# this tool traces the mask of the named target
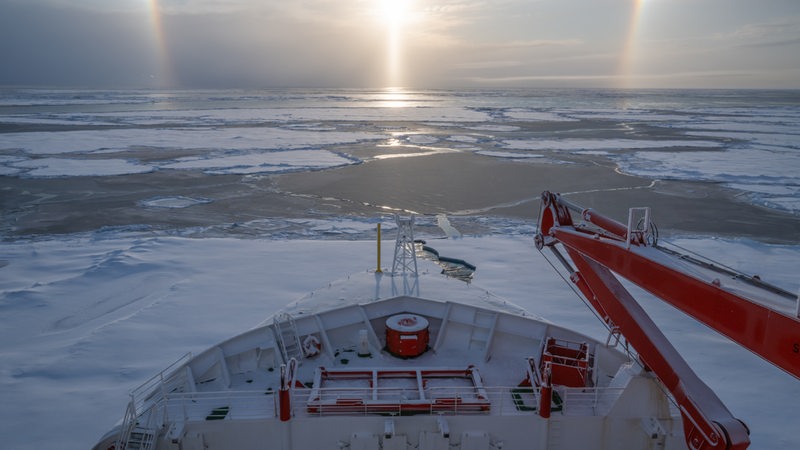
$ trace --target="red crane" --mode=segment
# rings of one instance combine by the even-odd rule
[[[537,249],[549,248],[569,272],[570,278],[612,332],[621,334],[636,350],[642,363],[655,374],[675,399],[683,419],[685,438],[690,449],[745,449],[750,444],[748,428],[734,417],[717,396],[695,373],[615,275],[619,275],[686,313],[794,376],[800,379],[800,301],[793,294],[763,282],[757,277],[746,276],[712,263],[668,249],[657,244],[657,234],[649,219],[649,208],[632,208],[626,225],[570,202],[557,194],[544,191],[536,241]],[[573,222],[573,212],[584,220],[579,223]],[[563,246],[569,259],[560,251]]]

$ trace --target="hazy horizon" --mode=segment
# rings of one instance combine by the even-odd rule
[[[800,89],[800,2],[785,0],[750,1],[746,0],[604,0],[539,1],[505,0],[489,3],[473,0],[358,0],[347,2],[311,0],[300,3],[245,0],[210,1],[160,0],[5,0],[0,18],[0,87],[100,88],[377,88],[401,86],[413,89],[516,88],[707,88]]]

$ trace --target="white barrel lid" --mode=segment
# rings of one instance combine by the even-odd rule
[[[427,319],[421,316],[413,314],[399,314],[389,317],[386,321],[386,326],[393,330],[403,332],[418,332],[427,329],[429,325]]]

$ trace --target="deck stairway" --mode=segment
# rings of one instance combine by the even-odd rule
[[[149,450],[153,448],[155,441],[155,435],[154,431],[136,426],[130,434],[129,438],[123,450]]]
[[[491,341],[498,318],[498,314],[493,312],[483,311],[475,309],[471,329],[469,344],[469,349],[483,350],[484,354],[484,360],[488,357]]]
[[[289,313],[283,313],[275,316],[273,323],[275,332],[276,332],[282,355],[286,364],[292,357],[299,361],[303,358],[304,354],[294,319]]]

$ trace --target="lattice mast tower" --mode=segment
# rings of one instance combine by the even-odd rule
[[[402,218],[398,215],[394,215],[398,229],[394,253],[394,259],[392,267],[392,275],[396,275],[399,273],[411,273],[414,277],[418,274],[415,248],[413,231],[414,217]]]

